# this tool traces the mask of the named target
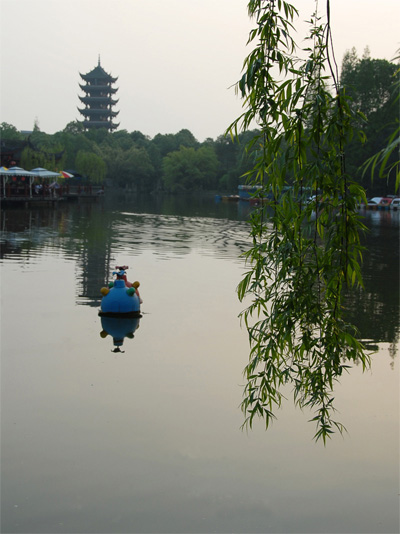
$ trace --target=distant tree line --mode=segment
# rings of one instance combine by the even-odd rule
[[[104,129],[85,131],[78,121],[70,123],[61,131],[51,135],[36,129],[29,136],[30,145],[23,149],[20,165],[28,170],[37,167],[44,167],[50,170],[74,170],[93,184],[106,184],[143,193],[158,191],[164,191],[173,193],[208,190],[228,192],[236,192],[238,185],[243,182],[242,175],[251,167],[243,147],[252,136],[252,132],[242,133],[239,144],[221,134],[216,140],[208,139],[200,144],[189,130],[184,129],[175,134],[158,134],[152,139],[138,131],[130,132],[122,130],[111,133]],[[13,126],[3,122],[0,126],[2,139],[22,141],[25,137]]]
[[[175,134],[158,134],[152,139],[138,131],[119,130],[111,133],[104,129],[85,131],[80,121],[72,121],[63,130],[51,135],[40,131],[37,122],[29,138],[31,147],[24,148],[21,158],[21,166],[28,169],[40,166],[53,170],[69,169],[77,172],[94,184],[106,184],[143,193],[161,191],[174,193],[198,191],[215,191],[236,193],[238,185],[245,182],[243,175],[253,167],[254,163],[244,149],[257,130],[242,132],[234,142],[229,136],[221,135],[215,140],[209,138],[199,143],[189,130],[183,129]],[[346,165],[353,178],[361,183],[370,195],[394,193],[394,181],[372,180],[370,175],[363,177],[360,169],[363,163],[381,149],[387,139],[395,131],[397,114],[392,88],[397,65],[386,60],[371,59],[367,50],[361,59],[353,48],[345,54],[342,65],[341,82],[352,99],[352,105],[366,117],[359,120],[366,137],[353,139],[347,153]],[[25,137],[12,125],[2,122],[0,129],[2,139],[21,140]]]

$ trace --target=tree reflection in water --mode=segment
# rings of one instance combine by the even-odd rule
[[[251,208],[247,202],[229,203],[214,203],[211,197],[151,197],[143,199],[119,197],[92,204],[69,204],[53,209],[41,209],[7,208],[2,210],[1,258],[24,263],[34,261],[36,256],[40,256],[44,247],[48,251],[63,255],[76,263],[76,304],[99,307],[101,299],[100,288],[108,282],[109,274],[118,256],[124,262],[123,251],[139,256],[149,250],[163,258],[185,256],[195,249],[201,248],[205,254],[240,261],[240,254],[248,248],[248,227],[246,221]],[[398,353],[400,315],[399,250],[398,246],[400,211],[364,211],[366,225],[369,230],[365,237],[366,250],[362,267],[365,289],[351,291],[347,298],[348,318],[359,330],[361,339],[371,346],[377,343],[388,343],[393,357]]]

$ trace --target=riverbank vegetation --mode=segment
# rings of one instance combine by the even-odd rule
[[[234,140],[222,133],[216,140],[210,138],[200,143],[189,130],[183,129],[177,133],[158,134],[152,139],[138,131],[119,130],[111,133],[104,129],[85,131],[79,121],[72,121],[62,130],[53,134],[42,133],[37,124],[29,135],[29,145],[23,149],[20,164],[23,168],[30,169],[40,166],[52,170],[71,169],[85,177],[93,184],[104,184],[143,193],[158,191],[174,192],[213,191],[236,193],[238,185],[245,182],[244,176],[254,165],[254,161],[245,149],[246,145],[259,134],[259,130],[250,128],[238,134]],[[372,180],[370,175],[362,174],[361,165],[379,151],[396,128],[397,111],[393,96],[394,76],[397,66],[392,62],[381,59],[372,59],[367,49],[361,58],[353,48],[344,55],[339,83],[346,89],[351,109],[362,112],[358,116],[358,126],[363,132],[362,137],[356,136],[350,141],[346,155],[347,168],[353,179],[364,187],[370,196],[394,194],[394,180]],[[27,140],[25,136],[12,125],[2,122],[0,130],[2,140]],[[288,182],[293,178],[288,170]],[[305,121],[305,128],[312,126]]]

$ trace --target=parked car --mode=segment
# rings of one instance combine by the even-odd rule
[[[394,198],[393,198],[391,203],[390,205],[390,209],[393,210],[400,210],[400,198],[398,197]]]

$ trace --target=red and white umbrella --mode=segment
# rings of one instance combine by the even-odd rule
[[[60,176],[66,178],[70,178],[74,177],[74,175],[65,171],[60,171]]]

